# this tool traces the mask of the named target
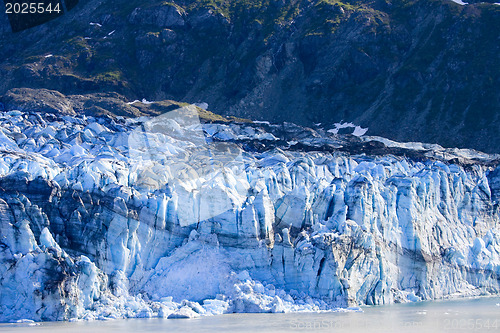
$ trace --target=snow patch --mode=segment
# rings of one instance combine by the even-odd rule
[[[363,136],[368,130],[368,128],[363,128],[354,124],[350,122],[349,123],[345,122],[347,123],[336,123],[334,124],[335,128],[331,129],[330,128],[327,132],[335,134],[338,134],[340,129],[348,129],[352,128],[352,133],[350,134],[357,136]]]
[[[150,104],[155,103],[154,101],[149,101],[144,98],[141,100],[135,100],[131,102],[126,103],[130,105],[137,103]]]

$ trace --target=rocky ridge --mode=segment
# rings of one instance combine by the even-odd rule
[[[329,125],[342,120],[369,128],[369,133],[400,141],[436,143],[448,147],[472,148],[497,153],[500,146],[498,139],[500,99],[497,88],[500,84],[499,34],[500,7],[491,1],[462,5],[450,0],[414,1],[342,1],[325,0],[303,1],[189,1],[113,1],[92,0],[81,3],[70,12],[47,24],[16,34],[9,33],[6,17],[0,20],[0,57],[0,95],[13,88],[44,88],[58,91],[65,95],[83,95],[101,93],[119,93],[129,101],[146,99],[152,101],[168,99],[190,103],[206,102],[215,113],[274,122],[288,121],[307,126],[320,122]]]

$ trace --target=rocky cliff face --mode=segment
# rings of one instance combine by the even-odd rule
[[[451,147],[470,147],[490,152],[498,152],[500,61],[499,56],[500,6],[486,2],[464,5],[448,0],[416,1],[340,1],[326,0],[302,1],[178,1],[174,3],[150,1],[129,1],[125,2],[93,0],[81,3],[70,12],[47,24],[16,34],[9,33],[6,19],[2,19],[0,59],[0,95],[15,87],[48,88],[69,95],[114,92],[124,95],[130,100],[138,99],[157,100],[172,99],[190,103],[207,102],[211,110],[221,114],[278,122],[286,120],[305,125],[320,122],[330,124],[341,120],[350,121],[369,128],[369,133],[399,140],[435,143]]]
[[[380,138],[335,135],[286,123],[281,125],[228,122],[199,123],[198,108],[187,106],[155,118],[144,117],[132,119],[45,114],[14,111],[0,114],[0,321],[21,319],[48,320],[162,316],[171,318],[231,312],[275,312],[328,309],[364,304],[378,304],[498,293],[500,268],[499,207],[500,181],[497,156],[420,144],[404,145]],[[402,152],[414,152],[413,158],[397,156]]]

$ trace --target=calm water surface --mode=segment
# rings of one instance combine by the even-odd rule
[[[448,301],[439,301],[371,307],[364,307],[362,312],[338,313],[247,314],[232,314],[186,320],[148,319],[139,319],[69,323],[65,322],[50,322],[31,324],[0,324],[0,332],[32,333],[85,332],[99,333],[108,332],[133,333],[138,332],[211,332],[250,332],[254,333],[271,332],[347,332],[352,333],[385,332],[500,332],[500,297]]]

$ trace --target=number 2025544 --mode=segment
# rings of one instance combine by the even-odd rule
[[[47,22],[62,15],[76,6],[79,0],[37,0],[33,1],[25,0],[3,0],[5,5],[5,12],[7,15],[13,32],[18,32]]]
[[[46,4],[42,2],[35,2],[27,3],[29,2],[17,3],[11,3],[7,2],[5,5],[5,14],[37,14],[50,13],[54,12],[59,13],[62,11],[60,3],[56,3],[53,8],[51,3]]]

